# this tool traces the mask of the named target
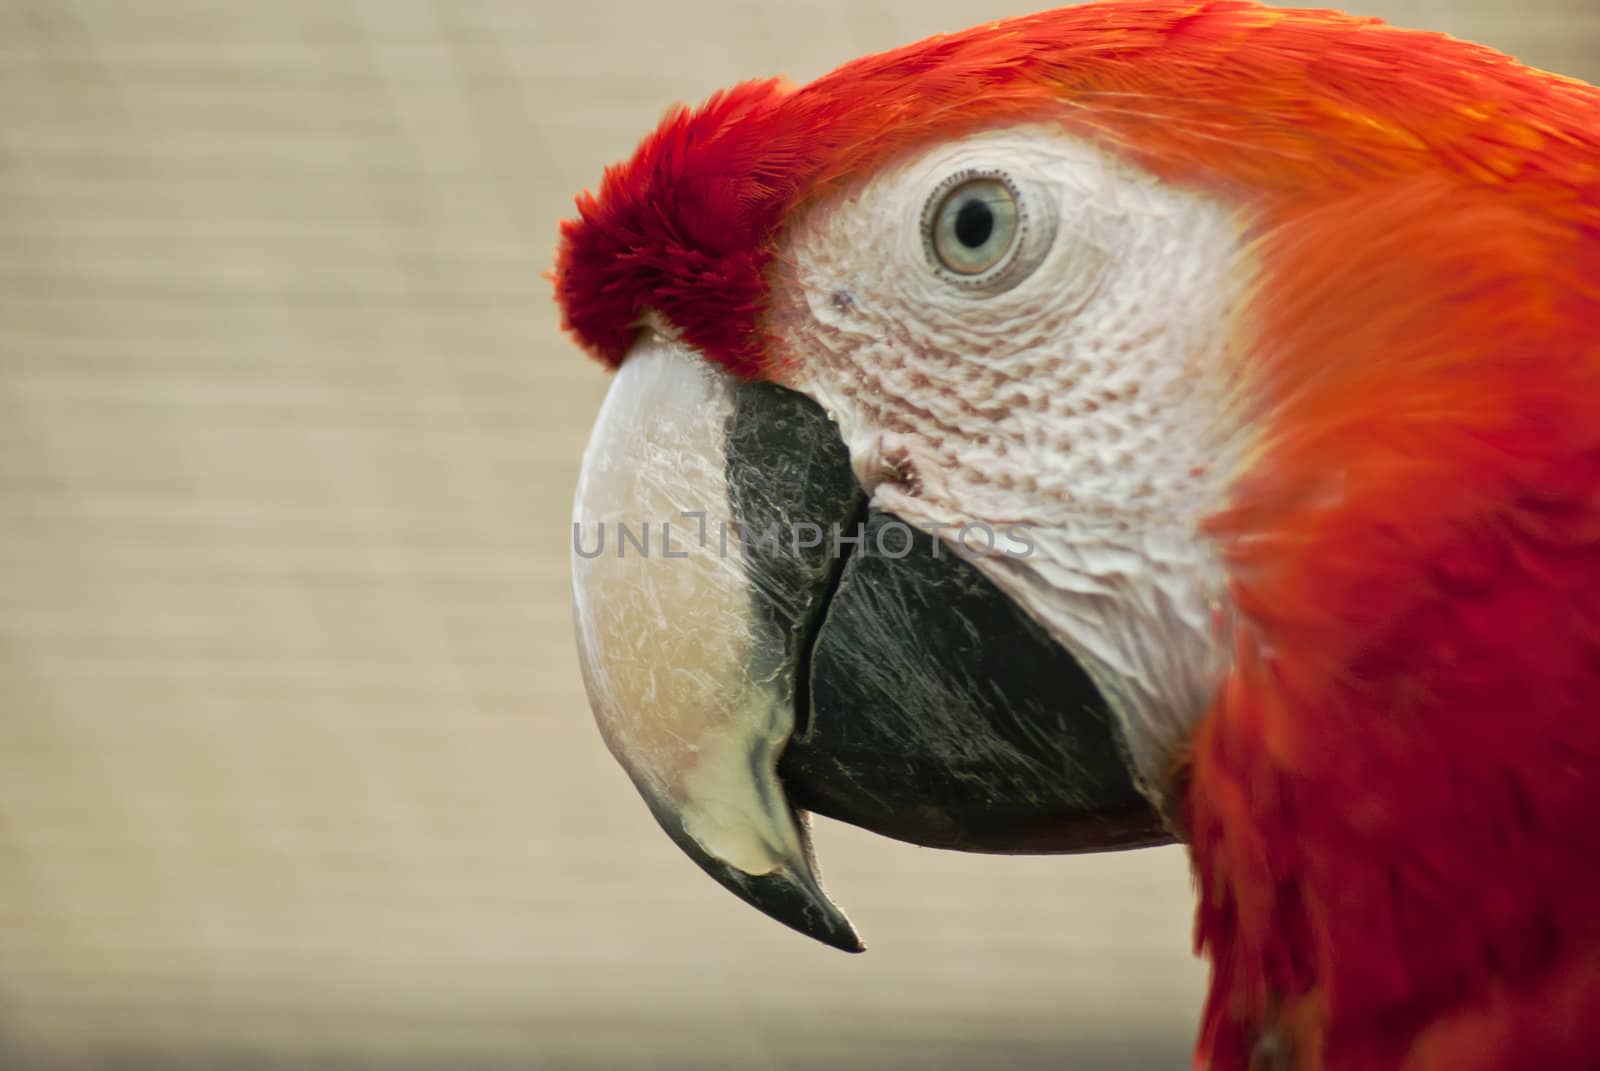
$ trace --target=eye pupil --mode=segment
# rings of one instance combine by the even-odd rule
[[[991,235],[994,228],[994,215],[989,206],[981,199],[973,198],[964,202],[958,210],[954,223],[954,235],[968,249],[980,249]]]
[[[934,190],[924,208],[921,222],[923,241],[936,269],[975,281],[1003,262],[1015,250],[1022,228],[1016,187],[1002,177],[966,171],[955,174]]]

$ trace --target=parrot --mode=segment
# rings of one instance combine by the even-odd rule
[[[562,223],[551,278],[565,331],[612,375],[579,470],[573,517],[573,617],[585,687],[602,735],[664,830],[708,874],[751,905],[823,943],[858,952],[861,938],[818,880],[809,822],[817,813],[915,844],[980,852],[1071,853],[1182,843],[1195,886],[1195,949],[1209,964],[1194,1065],[1214,1071],[1489,1071],[1600,1068],[1600,132],[1600,90],[1469,42],[1331,11],[1278,9],[1242,0],[1106,0],[978,26],[851,62],[807,84],[753,80],[671,111]]]

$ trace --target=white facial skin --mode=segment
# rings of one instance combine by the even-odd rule
[[[812,206],[787,230],[773,273],[768,326],[783,348],[785,384],[816,399],[837,421],[872,504],[924,529],[978,522],[1002,537],[1006,525],[1022,525],[1031,553],[985,553],[983,535],[969,536],[969,558],[1080,660],[1121,720],[1137,773],[1158,807],[1177,752],[1210,702],[1227,664],[1229,621],[1223,565],[1199,523],[1221,506],[1246,444],[1230,349],[1247,277],[1239,220],[1229,205],[1170,185],[1052,127],[1018,125],[921,150]],[[1017,194],[1022,217],[1013,258],[976,283],[939,265],[925,241],[927,206],[960,172],[1001,177]],[[956,530],[940,532],[959,551]]]

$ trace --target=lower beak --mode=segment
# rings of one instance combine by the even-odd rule
[[[699,865],[734,893],[775,918],[834,947],[859,952],[861,940],[818,883],[807,828],[807,809],[919,844],[979,851],[1058,852],[1128,847],[1171,839],[1132,783],[1106,704],[1073,659],[979,573],[942,543],[867,505],[835,426],[814,403],[781,387],[737,382],[676,343],[649,334],[629,354],[612,384],[585,454],[574,514],[574,613],[583,673],[600,730],[664,829]]]

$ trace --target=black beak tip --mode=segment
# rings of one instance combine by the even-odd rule
[[[691,855],[702,868],[722,885],[741,899],[770,917],[804,935],[844,952],[857,953],[864,951],[865,946],[849,921],[809,874],[797,874],[787,866],[762,875],[750,875],[726,863],[693,851]]]
[[[722,874],[713,874],[725,887],[762,912],[789,927],[828,946],[850,953],[862,953],[866,947],[849,921],[809,875],[798,875],[787,869],[781,869],[765,875],[752,876],[722,865]]]
[[[828,946],[850,953],[864,952],[865,946],[851,923],[820,887],[809,865],[809,845],[805,853],[807,859],[795,865],[784,864],[766,874],[749,874],[707,852],[673,820],[663,820],[662,824],[684,852],[704,871],[740,899],[781,923]]]

